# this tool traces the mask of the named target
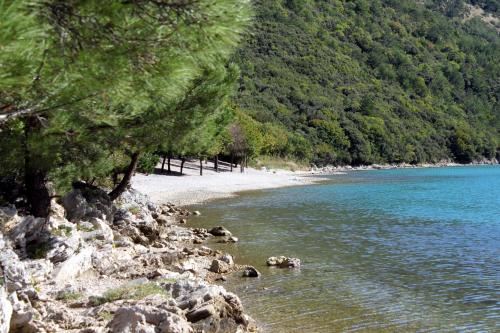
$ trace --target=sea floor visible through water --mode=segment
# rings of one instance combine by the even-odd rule
[[[245,193],[235,198],[219,200],[193,208],[202,211],[203,217],[190,221],[192,227],[223,225],[241,240],[233,245],[210,244],[234,255],[238,263],[253,265],[264,274],[259,279],[244,279],[238,276],[231,276],[224,285],[240,296],[249,313],[261,323],[264,332],[491,332],[498,331],[500,326],[500,166],[466,167],[361,171],[329,177],[329,181],[320,184]],[[265,267],[266,258],[275,255],[293,256],[302,259],[301,270],[285,270]]]

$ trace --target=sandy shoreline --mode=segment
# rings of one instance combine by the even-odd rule
[[[203,176],[199,175],[198,163],[194,162],[186,162],[184,169],[184,175],[179,175],[179,161],[173,161],[172,174],[154,174],[146,175],[137,173],[132,180],[132,187],[137,190],[147,195],[156,203],[164,203],[168,202],[182,206],[187,206],[201,203],[215,199],[232,197],[239,192],[312,184],[318,182],[322,178],[312,177],[312,172],[296,172],[281,170],[271,171],[246,168],[244,173],[240,173],[239,168],[230,173],[228,165],[221,165],[220,173],[215,172],[212,163],[204,164]]]
[[[199,176],[199,166],[198,161],[191,161],[185,163],[183,176],[179,173],[180,161],[172,159],[171,173],[157,173],[148,175],[137,173],[132,180],[132,187],[137,190],[147,195],[155,202],[159,204],[168,202],[180,206],[188,206],[203,203],[211,200],[232,197],[241,192],[266,189],[314,184],[324,180],[323,176],[338,174],[343,174],[354,171],[363,171],[412,168],[430,168],[453,167],[493,164],[499,164],[496,160],[481,162],[483,163],[461,164],[453,163],[448,161],[435,164],[426,164],[412,165],[408,164],[388,165],[377,165],[353,167],[349,166],[314,168],[310,171],[265,170],[258,170],[251,168],[246,168],[244,173],[240,173],[239,168],[235,168],[232,173],[227,163],[220,163],[219,172],[215,172],[213,163],[203,164],[203,176]]]

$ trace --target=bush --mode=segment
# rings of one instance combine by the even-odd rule
[[[137,167],[137,171],[148,174],[154,172],[156,166],[159,162],[161,158],[157,155],[152,153],[145,153],[140,156]]]

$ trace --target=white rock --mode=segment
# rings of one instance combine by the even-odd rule
[[[35,315],[34,309],[29,305],[24,302],[19,300],[16,293],[9,294],[9,300],[12,305],[12,314],[10,322],[10,327],[13,332],[18,332],[16,331],[25,332],[24,328],[27,327],[30,322],[34,319]]]
[[[219,258],[221,261],[226,262],[229,266],[233,266],[234,265],[234,261],[232,256],[229,254],[225,254],[223,255]]]
[[[48,279],[52,272],[54,267],[53,263],[48,260],[44,259],[37,260],[29,260],[25,262],[25,268],[27,273],[35,282],[39,283],[44,281]]]
[[[79,276],[85,272],[92,268],[92,255],[95,249],[91,247],[84,247],[75,255],[71,257],[57,266],[53,274],[53,278],[55,282],[60,283],[64,283]]]
[[[8,333],[10,328],[10,323],[13,310],[10,302],[7,298],[7,294],[5,289],[2,285],[0,288],[0,333]]]
[[[166,333],[192,333],[193,331],[189,324],[185,319],[174,313],[154,307],[143,305],[139,305],[137,306],[120,308],[116,311],[112,321],[107,325],[111,332],[116,333],[151,333],[159,332]]]

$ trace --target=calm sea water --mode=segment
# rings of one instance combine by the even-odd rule
[[[241,239],[237,245],[217,245],[236,256],[237,261],[255,265],[264,275],[259,279],[243,279],[237,276],[231,277],[225,286],[240,295],[249,313],[264,325],[264,331],[272,332],[500,332],[500,167],[465,167],[461,168],[418,169],[358,172],[342,176],[332,176],[326,184],[280,189],[247,194],[234,199],[218,201],[202,207],[203,217],[192,222],[200,226],[224,225]],[[265,259],[273,255],[293,256],[302,259],[303,267],[299,270],[285,270],[266,268]]]

